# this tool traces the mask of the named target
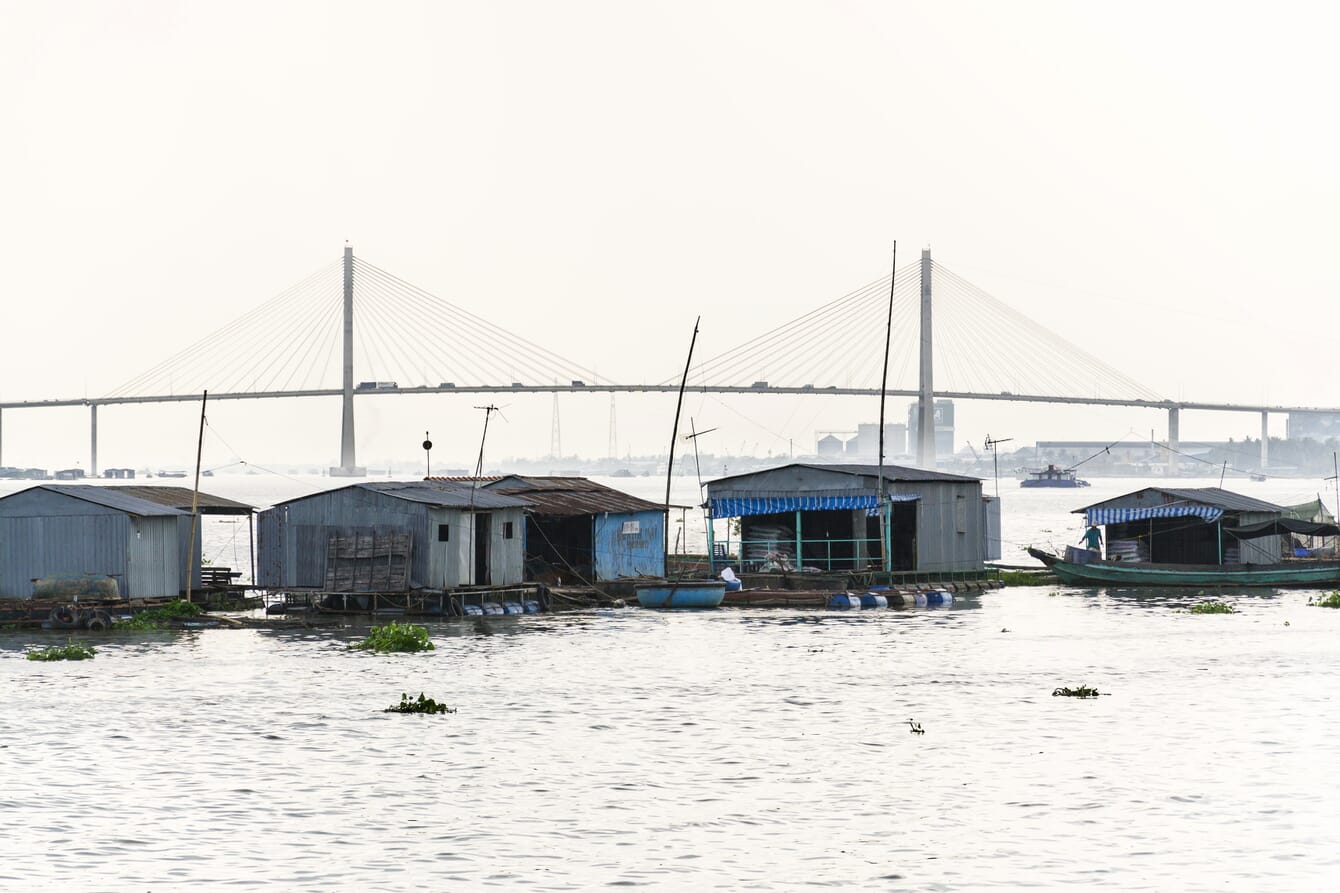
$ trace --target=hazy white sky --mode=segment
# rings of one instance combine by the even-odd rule
[[[662,381],[680,367],[695,314],[703,314],[703,358],[886,274],[893,239],[908,262],[927,244],[944,265],[1170,398],[1340,405],[1334,386],[1337,170],[1335,7],[1324,3],[814,2],[35,3],[0,0],[0,167],[6,180],[0,226],[6,293],[0,400],[100,395],[338,258],[347,238],[362,258],[619,381]],[[853,428],[879,408],[814,398],[783,404],[698,397],[685,407],[699,428],[719,426],[718,452],[809,450],[816,430]],[[211,410],[217,461],[287,456],[328,463],[338,457],[338,406],[243,404]],[[474,455],[481,421],[469,398],[360,400],[360,461],[417,457],[423,429],[433,429],[445,462]],[[995,436],[1109,438],[1165,426],[1162,414],[962,405],[958,441]],[[195,409],[102,410],[100,465],[194,462]],[[4,464],[87,462],[87,411],[5,411]],[[552,400],[516,397],[490,436],[490,456],[547,454]],[[664,450],[673,401],[619,398],[619,452]],[[609,440],[608,396],[563,402],[563,452],[602,456]],[[1183,438],[1257,434],[1256,417],[1185,415]]]

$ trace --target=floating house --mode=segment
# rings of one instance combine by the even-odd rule
[[[1114,560],[1193,565],[1279,564],[1290,528],[1278,523],[1287,516],[1285,507],[1215,487],[1199,488],[1149,487],[1074,510],[1085,517],[1085,524],[1105,527],[1108,558]]]
[[[525,500],[464,482],[433,480],[404,482],[364,482],[283,502],[261,513],[258,527],[259,585],[271,589],[303,588],[329,592],[397,592],[421,588],[446,590],[464,586],[513,585],[523,581],[523,537]]]
[[[201,535],[192,536],[192,504],[200,515],[251,515],[255,509],[242,503],[178,487],[130,486],[102,486],[86,484],[43,484],[0,498],[0,598],[30,598],[48,581],[58,578],[109,578],[115,581],[120,595],[127,598],[173,597],[200,587]]]
[[[513,475],[492,480],[485,486],[489,491],[519,497],[530,504],[526,517],[524,545],[528,579],[544,579],[548,582],[602,582],[641,576],[665,576],[665,507],[581,477],[535,476]]]
[[[875,465],[794,463],[771,469],[717,479],[707,483],[708,510],[714,520],[739,519],[738,534],[725,544],[712,543],[714,564],[725,551],[738,550],[740,568],[747,571],[814,569],[825,571],[862,571],[882,568],[887,549],[891,570],[925,572],[981,571],[986,560],[999,555],[999,501],[984,498],[980,479],[900,466],[883,466],[884,488],[880,483],[880,468]],[[890,521],[882,541],[879,514],[881,488],[885,491]]]

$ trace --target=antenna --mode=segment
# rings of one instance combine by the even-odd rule
[[[993,456],[993,468],[995,487],[995,497],[999,499],[998,451],[996,446],[1001,443],[1012,441],[1013,438],[1006,438],[994,439],[988,434],[985,439],[984,449],[991,452]]]

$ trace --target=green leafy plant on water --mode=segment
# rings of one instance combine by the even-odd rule
[[[1336,608],[1340,608],[1340,592],[1334,591],[1318,599],[1314,602],[1309,599],[1309,603],[1319,607]]]
[[[393,622],[381,627],[373,627],[366,639],[349,647],[355,650],[373,651],[379,653],[407,653],[434,650],[434,646],[429,639],[426,628],[413,624],[402,624]]]
[[[196,604],[182,600],[176,600],[160,606],[139,611],[129,619],[117,621],[115,625],[119,629],[142,630],[156,630],[168,628],[172,622],[193,618],[203,613],[202,609]]]
[[[998,570],[997,577],[1004,587],[1023,586],[1041,586],[1056,583],[1057,579],[1054,575],[1046,571],[1020,570]]]
[[[1052,696],[1060,696],[1082,698],[1096,698],[1101,694],[1098,690],[1085,686],[1081,686],[1076,688],[1063,687],[1059,687],[1054,690]]]
[[[43,661],[81,660],[92,659],[96,653],[95,648],[71,642],[64,646],[53,646],[42,649],[29,650],[26,655],[28,660]]]
[[[1193,614],[1232,614],[1238,612],[1232,606],[1222,602],[1214,601],[1206,601],[1193,606],[1188,611]]]
[[[456,713],[455,709],[427,697],[421,692],[416,701],[409,699],[407,694],[402,693],[400,704],[387,708],[382,712],[412,713],[421,714],[435,714]]]

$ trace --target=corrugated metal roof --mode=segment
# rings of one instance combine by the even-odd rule
[[[521,497],[532,504],[535,514],[556,515],[591,515],[609,513],[630,513],[666,510],[664,505],[646,500],[582,477],[537,476],[533,477],[515,475],[500,479],[486,486],[492,491]]]
[[[1195,488],[1177,488],[1149,487],[1074,510],[1073,513],[1085,513],[1091,509],[1105,507],[1130,499],[1144,493],[1157,493],[1165,495],[1171,501],[1195,503],[1220,508],[1226,511],[1243,512],[1284,513],[1284,507],[1258,499],[1215,487]]]
[[[882,467],[883,477],[890,482],[980,482],[980,478],[959,475],[924,469],[886,464]],[[712,483],[749,477],[767,471],[774,471],[785,468],[800,467],[856,476],[877,478],[880,473],[879,465],[838,463],[831,464],[813,463],[790,463],[786,465],[714,479]]]
[[[141,485],[118,485],[95,488],[103,490],[111,490],[184,511],[189,512],[192,506],[194,491],[185,487]],[[197,507],[200,514],[230,514],[245,515],[255,511],[254,507],[237,501],[214,495],[201,492],[198,494]]]
[[[432,480],[405,482],[366,482],[353,485],[368,490],[405,500],[446,508],[467,508],[472,506],[477,509],[530,507],[529,501],[489,490],[483,487],[472,487],[466,483]]]
[[[122,492],[120,488],[105,487],[92,485],[57,485],[42,485],[34,489],[41,489],[134,515],[145,517],[174,516],[189,514],[178,509],[131,494]]]

